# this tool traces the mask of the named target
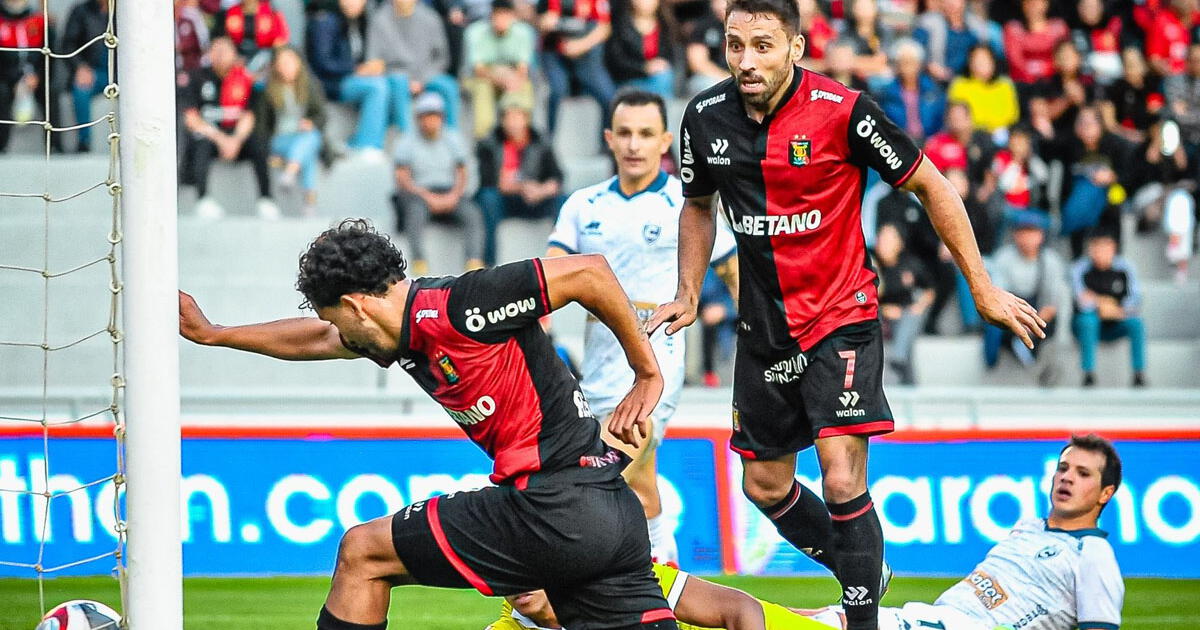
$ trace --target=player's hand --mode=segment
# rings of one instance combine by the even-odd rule
[[[1024,300],[992,285],[975,297],[977,308],[984,320],[999,327],[1009,330],[1021,340],[1030,350],[1034,347],[1033,336],[1043,339],[1046,337],[1044,330],[1047,325],[1034,308]]]
[[[649,319],[645,324],[646,335],[652,335],[662,324],[670,322],[666,330],[666,335],[672,335],[690,325],[696,320],[698,307],[696,302],[677,298],[671,302],[663,304],[656,308]]]
[[[185,292],[179,290],[179,322],[180,334],[185,338],[195,343],[204,345],[208,344],[214,331],[218,328],[212,324],[204,314],[193,297]]]
[[[663,389],[663,380],[660,373],[647,376],[636,376],[632,389],[618,405],[609,420],[607,429],[614,437],[635,448],[639,447],[642,440],[648,437],[650,433],[649,417],[660,399]]]

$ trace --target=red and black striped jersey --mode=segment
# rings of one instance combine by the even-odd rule
[[[755,345],[765,351],[807,350],[838,327],[878,317],[875,279],[862,234],[861,211],[867,167],[874,168],[892,186],[901,186],[915,171],[923,156],[909,137],[887,118],[869,96],[846,87],[831,78],[796,67],[793,81],[776,109],[760,123],[747,116],[735,81],[731,78],[699,94],[689,103],[681,125],[681,177],[686,198],[718,194],[737,241],[740,263],[739,329],[768,345]]]
[[[537,320],[551,311],[541,260],[531,259],[452,277],[414,279],[409,289],[398,355],[387,361],[370,357],[385,368],[396,362],[444,409],[463,431],[495,461],[491,481],[498,484],[511,483],[523,488],[530,473],[577,467],[620,469],[621,455],[602,444],[599,427],[573,375],[559,357]]]

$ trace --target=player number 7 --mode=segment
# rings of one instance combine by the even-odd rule
[[[847,361],[844,383],[844,389],[851,389],[853,386],[853,379],[855,371],[856,357],[856,350],[845,350],[838,353],[839,356]]]

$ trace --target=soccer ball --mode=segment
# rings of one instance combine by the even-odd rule
[[[118,630],[120,615],[107,606],[98,602],[86,600],[73,600],[54,607],[45,615],[35,630]]]

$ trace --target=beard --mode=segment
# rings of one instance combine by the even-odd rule
[[[746,104],[755,109],[765,109],[780,89],[788,74],[789,68],[785,66],[775,74],[766,76],[755,73],[740,73],[736,75],[739,82],[739,91]],[[747,93],[741,89],[741,81],[748,79],[761,83],[764,89],[756,93]]]

